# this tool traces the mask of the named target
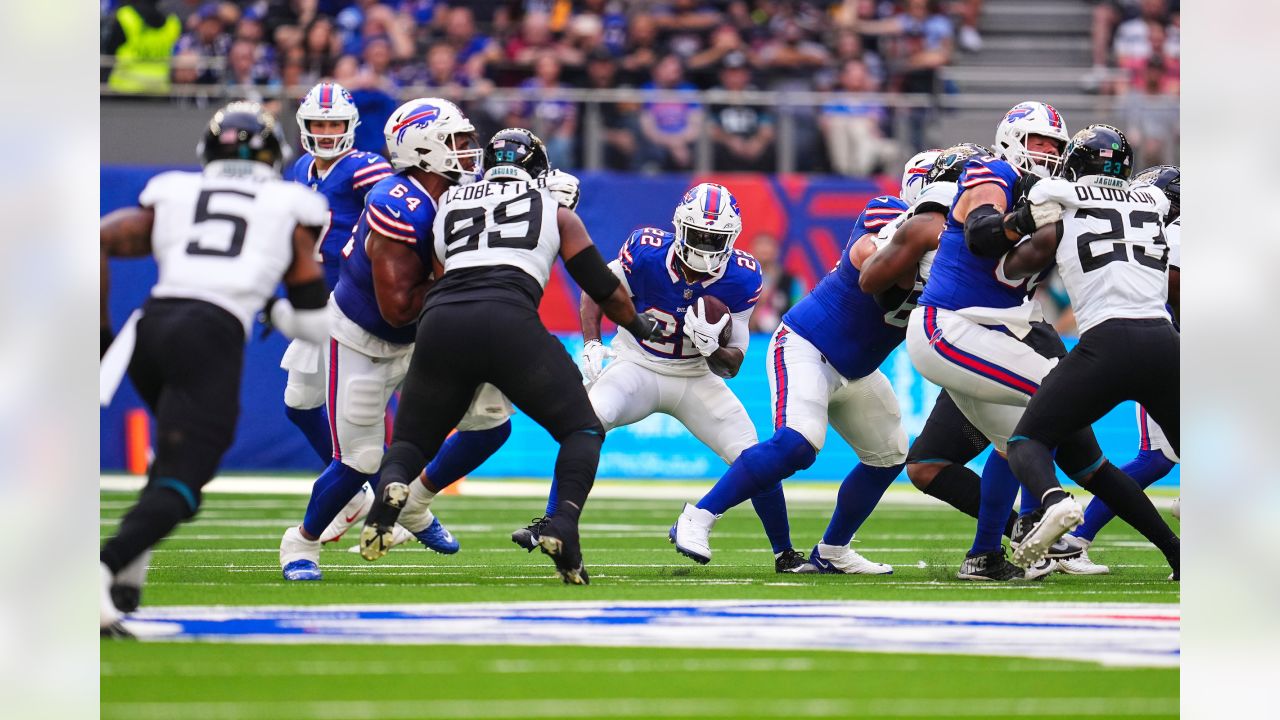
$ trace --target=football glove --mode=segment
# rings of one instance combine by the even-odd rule
[[[603,369],[604,362],[615,355],[611,348],[604,346],[599,339],[587,340],[583,349],[583,357],[581,365],[583,374],[589,382],[594,382],[599,376]]]
[[[548,189],[559,205],[571,210],[575,210],[580,198],[580,182],[577,177],[569,173],[557,169],[549,172],[546,177]]]
[[[705,317],[705,306],[703,298],[699,298],[696,304],[686,309],[684,331],[700,354],[707,358],[720,348],[719,338],[721,332],[731,320],[731,315],[727,313],[715,323],[708,322]]]
[[[1055,177],[1046,179],[1035,184],[1027,193],[1027,200],[1032,205],[1056,203],[1062,206],[1076,206],[1079,201],[1076,195],[1074,185],[1064,178]]]
[[[278,296],[272,296],[267,301],[262,310],[257,314],[256,319],[261,326],[258,337],[259,340],[266,340],[276,329],[272,317],[272,308],[281,298]]]

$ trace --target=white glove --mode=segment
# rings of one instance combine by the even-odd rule
[[[571,210],[575,210],[580,198],[579,179],[571,174],[557,169],[549,172],[546,177],[548,189],[559,205]]]
[[[1059,177],[1054,177],[1038,181],[1027,194],[1027,201],[1033,205],[1044,204],[1051,202],[1055,202],[1062,206],[1072,207],[1079,204],[1074,185],[1066,179]]]
[[[1029,206],[1031,215],[1037,229],[1057,223],[1061,218],[1064,210],[1063,205],[1056,201],[1051,200],[1040,203],[1033,203]]]
[[[731,315],[727,313],[717,323],[711,323],[706,320],[704,299],[699,298],[696,304],[686,309],[684,331],[700,354],[707,358],[720,348],[719,338],[721,332],[731,319]]]
[[[601,373],[605,360],[612,358],[615,354],[610,348],[605,346],[598,340],[589,340],[584,344],[583,359],[581,365],[583,374],[589,382],[595,381]]]

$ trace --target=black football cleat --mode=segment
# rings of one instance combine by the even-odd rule
[[[785,573],[796,574],[813,574],[819,572],[818,568],[809,562],[805,556],[792,548],[788,548],[775,556],[775,573],[781,574]]]
[[[116,621],[105,627],[100,627],[100,637],[104,639],[123,639],[130,640],[137,638],[129,629],[127,629],[122,621]]]
[[[511,534],[511,541],[530,552],[539,547],[541,533],[551,518],[545,515],[539,518],[534,518],[529,526],[515,531]]]
[[[543,553],[553,558],[557,573],[566,584],[583,585],[589,584],[589,576],[583,565],[577,522],[563,515],[558,515],[550,518],[543,527],[538,537],[538,543]]]
[[[1055,540],[1043,557],[1058,560],[1070,560],[1079,558],[1088,547],[1072,535],[1064,535]],[[1034,525],[1043,517],[1043,509],[1023,515],[1020,515],[1014,525],[1009,542],[1010,548],[1016,552],[1021,546]]]
[[[376,498],[370,510],[360,535],[359,547],[361,556],[367,561],[374,561],[384,556],[395,544],[395,528],[400,513],[408,499],[409,489],[404,483],[390,482],[382,490]]]
[[[997,550],[966,557],[957,575],[957,579],[973,581],[992,581],[1001,582],[1027,579],[1027,572],[1022,568],[1015,565],[1007,560],[1003,546]]]

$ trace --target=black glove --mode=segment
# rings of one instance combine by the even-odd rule
[[[1036,224],[1031,211],[1031,205],[1024,200],[1021,204],[1003,218],[1003,226],[1010,231],[1020,236],[1031,235],[1036,229]]]
[[[264,340],[271,335],[275,328],[271,318],[271,311],[275,303],[282,299],[278,296],[272,296],[267,302],[263,309],[257,314],[257,320],[262,326],[257,339]]]
[[[1012,194],[1013,200],[1015,206],[1026,204],[1027,196],[1032,187],[1042,179],[1039,176],[1028,172],[1023,172],[1015,183]]]
[[[882,292],[873,294],[873,298],[879,307],[886,312],[892,311],[898,309],[910,296],[912,289],[903,288],[895,284]]]
[[[109,325],[104,325],[100,327],[100,359],[104,356],[114,339],[115,335],[113,331]]]
[[[661,326],[657,320],[647,313],[637,313],[634,320],[624,327],[639,341],[652,340],[657,339],[660,335],[659,331]]]

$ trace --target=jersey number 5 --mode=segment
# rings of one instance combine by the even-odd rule
[[[532,250],[537,247],[539,241],[543,214],[543,201],[540,191],[531,188],[528,192],[494,207],[491,220],[486,222],[487,209],[481,207],[457,208],[449,211],[444,220],[446,253],[446,259],[457,253],[479,249],[480,239],[486,229],[492,226],[485,237],[488,248],[510,248],[520,250]],[[512,210],[525,201],[529,204],[522,210]],[[524,223],[523,232],[512,226]],[[514,229],[513,234],[504,234],[506,229]]]
[[[196,235],[188,244],[186,250],[187,254],[192,255],[235,257],[241,253],[246,235],[248,222],[245,216],[254,197],[253,193],[229,189],[208,189],[202,191],[198,197],[193,225]],[[229,241],[211,243],[206,223],[212,221],[224,221],[230,223],[230,236]],[[226,212],[210,212],[210,202],[217,196],[224,196],[224,205],[241,205],[243,212],[238,213]]]

